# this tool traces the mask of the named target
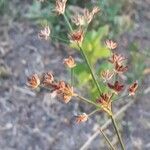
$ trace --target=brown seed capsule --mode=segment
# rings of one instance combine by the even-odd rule
[[[138,86],[138,82],[136,81],[131,85],[130,86],[128,90],[129,92],[129,96],[134,96],[136,91],[137,91]]]
[[[98,102],[104,111],[105,111],[110,115],[112,115],[111,106],[111,100],[112,94],[110,94],[102,93],[99,98],[98,100],[97,98],[97,104]]]
[[[67,57],[69,58],[64,59],[64,64],[69,68],[74,68],[76,66],[74,58],[71,56]]]
[[[34,74],[29,77],[27,77],[27,84],[30,88],[34,89],[38,87],[40,84],[40,80],[37,74]]]
[[[91,13],[88,9],[84,9],[82,16],[81,14],[77,14],[73,17],[72,18],[72,22],[76,24],[77,26],[81,26],[88,25],[92,20],[95,14],[96,14],[101,10],[99,8],[95,6],[92,10]]]
[[[46,72],[48,73],[44,73],[43,78],[43,84],[49,86],[47,85],[51,85],[51,84],[54,80],[54,78],[51,72]]]
[[[50,35],[50,31],[51,33],[49,26],[46,26],[44,29],[39,32],[38,37],[41,39],[48,40]]]
[[[77,124],[84,122],[86,122],[88,119],[88,115],[85,113],[82,114],[77,116],[76,117],[75,121],[76,119],[76,123],[79,123]]]
[[[94,15],[98,13],[100,10],[100,8],[96,6],[94,6],[91,13]]]
[[[78,95],[74,93],[74,91],[73,87],[68,84],[67,84],[63,81],[59,81],[61,82],[55,83],[51,85],[53,89],[53,91],[56,91],[58,96],[63,99],[64,102],[67,103],[70,101],[73,96],[77,96]]]
[[[122,55],[114,53],[113,54],[111,58],[109,58],[109,62],[113,64],[114,64],[118,63],[116,64],[121,65],[126,58],[125,59]]]
[[[124,85],[120,83],[118,82],[120,81],[115,81],[114,85],[110,83],[107,84],[109,88],[113,90],[115,94],[118,94],[120,92],[124,89]]]
[[[63,14],[64,14],[67,0],[56,0],[55,7],[55,11],[58,15]]]
[[[117,62],[115,65],[115,72],[119,74],[121,74],[127,71],[128,69],[128,67],[127,66],[119,65]]]
[[[82,29],[78,29],[80,30],[73,31],[69,36],[71,42],[73,42],[82,43],[83,39],[84,33]]]
[[[114,73],[114,72],[107,70],[105,70],[101,72],[101,76],[104,81],[104,82],[108,81],[113,77]]]
[[[106,42],[105,42],[107,47],[112,50],[116,48],[117,47],[117,43],[111,40],[106,40]]]

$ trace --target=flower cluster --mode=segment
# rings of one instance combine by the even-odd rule
[[[117,95],[125,89],[125,85],[118,79],[119,75],[125,73],[129,67],[125,66],[125,62],[126,58],[121,55],[114,52],[114,49],[116,49],[118,44],[115,42],[111,40],[106,40],[106,44],[107,48],[111,50],[112,54],[112,55],[108,60],[108,62],[112,64],[114,68],[113,70],[104,70],[101,72],[101,76],[104,82],[106,82],[106,84],[111,90],[111,94],[106,93],[102,93],[98,99],[97,98],[97,103],[101,105],[102,109],[110,115],[111,115],[111,108],[112,98],[115,93]],[[128,94],[130,96],[134,96],[136,91],[138,87],[138,84],[136,80],[133,84],[128,87]],[[114,81],[110,81],[110,80],[114,77]]]
[[[59,98],[66,103],[68,103],[71,99],[74,96],[78,96],[76,95],[78,94],[74,93],[74,90],[72,86],[71,86],[67,83],[63,81],[55,81],[53,76],[51,72],[46,72],[48,73],[44,73],[40,78],[37,74],[34,74],[28,77],[27,80],[27,84],[30,88],[35,89],[41,86],[43,87],[47,87],[49,88],[51,92],[55,92]]]

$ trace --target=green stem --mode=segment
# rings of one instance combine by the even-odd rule
[[[107,143],[111,148],[111,150],[115,150],[114,146],[113,146],[108,138],[102,130],[101,128],[99,129],[105,139]]]
[[[100,110],[101,109],[95,109],[95,110],[88,114],[88,116],[90,116],[94,114]]]
[[[64,12],[63,16],[71,32],[72,30],[73,32],[73,29],[66,15],[65,14]]]
[[[71,83],[72,87],[74,83],[74,70],[75,69],[71,68]]]
[[[117,134],[118,139],[120,143],[122,150],[125,150],[125,148],[121,137],[118,129],[117,124],[114,117],[113,116],[112,114],[111,118],[113,125]]]
[[[85,53],[84,51],[78,43],[78,46],[82,54],[82,55],[84,58],[88,67],[93,80],[97,88],[99,93],[101,94],[102,92],[101,88],[100,88],[95,76],[92,70],[92,68]]]
[[[67,43],[68,43],[70,42],[66,40],[56,36],[52,35],[51,36],[51,37],[61,41]]]
[[[77,97],[83,101],[84,101],[93,105],[97,107],[101,108],[101,107],[92,101],[85,98],[81,96],[77,95]]]

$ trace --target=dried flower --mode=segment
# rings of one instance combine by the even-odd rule
[[[114,73],[113,72],[108,70],[105,70],[101,72],[101,76],[104,81],[104,82],[108,81],[113,77]]]
[[[69,68],[74,68],[76,65],[74,58],[71,56],[67,57],[69,58],[64,59],[64,64]]]
[[[63,14],[64,14],[67,0],[56,0],[55,9],[55,10],[58,15]]]
[[[121,65],[117,63],[115,65],[115,72],[119,74],[121,74],[127,71],[128,69],[128,67],[126,66]]]
[[[70,39],[72,43],[73,42],[82,43],[83,39],[83,37],[84,33],[82,29],[78,29],[80,30],[73,31],[70,35]]]
[[[136,91],[137,91],[138,86],[138,82],[136,81],[131,85],[130,86],[128,90],[129,92],[129,96],[134,96]]]
[[[93,17],[93,15],[88,9],[84,9],[84,13],[83,14],[85,21],[86,24],[88,24],[92,21]]]
[[[100,96],[100,97],[97,101],[97,103],[99,103],[104,111],[105,111],[110,115],[112,115],[111,106],[111,100],[112,94],[106,94],[102,93]]]
[[[112,50],[116,48],[117,47],[117,43],[111,40],[106,40],[106,46],[110,49]]]
[[[108,61],[113,64],[117,64],[116,63],[120,65],[121,65],[126,58],[125,59],[122,55],[114,53],[113,54],[111,58],[110,57]]]
[[[46,72],[48,73],[44,73],[43,78],[43,84],[49,86],[47,85],[51,85],[51,84],[54,80],[54,78],[51,72]]]
[[[76,119],[76,123],[78,123],[78,124],[82,122],[86,122],[88,119],[88,115],[85,113],[82,114],[77,116],[76,117],[75,121]]]
[[[40,84],[40,80],[37,74],[34,74],[29,77],[27,77],[27,84],[30,88],[34,89],[38,87]]]
[[[95,14],[99,12],[101,10],[99,8],[95,6],[92,10],[91,13],[88,9],[84,9],[83,14],[82,15],[78,14],[77,14],[72,18],[72,22],[76,24],[74,25],[81,26],[88,25],[92,20]]]
[[[76,65],[74,58],[72,56],[68,56],[70,57],[64,59],[64,64],[69,68],[74,68]]]
[[[73,19],[71,19],[73,23],[77,26],[82,26],[86,24],[86,22],[84,16],[77,14],[76,15],[71,18]]]
[[[67,85],[64,81],[60,81],[60,82],[52,84],[52,87],[54,91],[56,91],[59,97],[63,98],[63,101],[66,103],[68,103],[71,99],[73,96],[77,96],[78,95],[74,93],[73,87],[68,84]]]
[[[96,6],[94,7],[93,8],[91,13],[94,15],[97,14],[100,10],[100,8]]]
[[[46,26],[44,29],[39,32],[38,36],[41,40],[42,39],[48,40],[51,32],[49,26]]]
[[[115,94],[117,94],[123,90],[124,86],[123,84],[119,83],[119,81],[115,81],[114,85],[110,83],[107,84],[110,89],[113,89]]]

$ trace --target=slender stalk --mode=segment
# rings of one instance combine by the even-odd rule
[[[88,116],[90,116],[94,114],[100,110],[101,109],[95,109],[95,110],[88,114]]]
[[[71,84],[73,87],[74,83],[74,70],[75,69],[71,68]]]
[[[122,150],[125,150],[125,148],[121,137],[118,129],[117,124],[114,117],[113,118],[113,114],[111,117],[112,123],[114,127],[119,141],[121,146]]]
[[[101,128],[99,130],[102,134],[106,141],[109,146],[110,146],[111,150],[115,150],[114,146],[112,145],[110,141]]]
[[[57,36],[51,35],[51,37],[61,41],[67,43],[69,43],[69,41],[61,38]]]
[[[73,29],[66,15],[65,14],[64,12],[63,16],[71,32],[72,30],[73,32]]]
[[[84,51],[78,43],[78,46],[83,56],[88,67],[93,80],[97,88],[99,93],[101,94],[102,92],[101,88],[100,88],[95,76],[92,70],[92,68],[85,53]]]
[[[92,101],[85,98],[81,96],[77,95],[77,97],[81,100],[91,104],[97,107],[101,108],[101,107]]]

